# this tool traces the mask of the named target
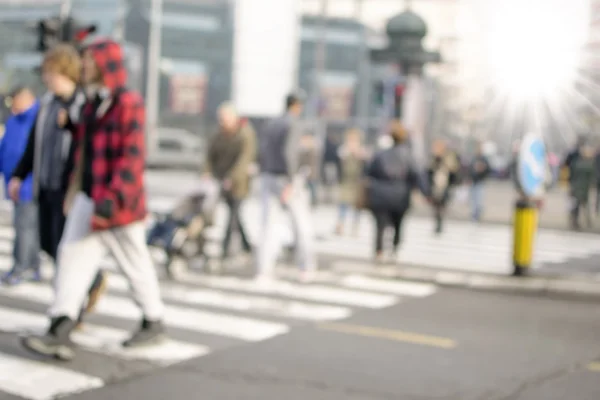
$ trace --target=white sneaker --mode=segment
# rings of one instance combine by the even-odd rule
[[[313,269],[310,269],[306,270],[300,271],[299,280],[302,283],[309,283],[313,282],[316,278],[316,271]]]

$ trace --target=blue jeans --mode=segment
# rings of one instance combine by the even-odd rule
[[[40,267],[40,243],[38,223],[39,217],[37,204],[33,202],[28,202],[24,203],[16,203],[14,208],[13,223],[15,234],[13,249],[14,265],[11,273],[15,275],[21,274],[29,269],[38,272]]]
[[[473,220],[480,221],[483,210],[484,185],[482,182],[481,182],[472,184],[470,192],[471,207]]]
[[[340,224],[344,224],[348,215],[349,212],[352,212],[353,224],[355,226],[359,225],[358,224],[359,219],[360,215],[360,210],[358,210],[353,207],[349,204],[345,203],[341,203],[338,207],[338,223]]]

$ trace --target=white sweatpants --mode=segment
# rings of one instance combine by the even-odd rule
[[[258,274],[269,277],[273,272],[281,246],[281,239],[277,227],[277,215],[282,208],[280,197],[286,184],[287,179],[264,173],[260,176],[261,191],[261,222],[262,230],[256,253]],[[314,236],[310,206],[310,198],[303,179],[298,177],[294,180],[293,193],[288,203],[283,207],[289,211],[292,221],[295,238],[297,263],[302,270],[313,272],[316,268],[316,259],[314,245]]]
[[[52,317],[67,316],[73,320],[77,319],[89,289],[107,252],[114,257],[121,271],[129,282],[134,299],[148,320],[160,320],[163,315],[164,306],[162,302],[157,275],[146,242],[144,221],[130,224],[126,226],[92,233],[90,229],[94,207],[93,202],[84,193],[79,193],[74,200],[68,215],[58,254],[58,268],[55,280],[55,299],[48,312]]]

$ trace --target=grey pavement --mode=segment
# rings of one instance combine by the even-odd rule
[[[482,220],[487,223],[504,224],[512,224],[515,199],[515,192],[511,182],[504,180],[489,180],[486,184],[484,198],[484,202],[485,206]],[[546,228],[568,230],[568,192],[565,186],[558,185],[547,192],[544,198],[544,202],[543,207],[539,214],[539,227]],[[452,219],[465,220],[469,220],[471,217],[469,208],[467,204],[454,202],[450,207],[448,211],[448,217]],[[413,208],[413,214],[423,216],[431,214],[430,208],[423,202],[417,202]],[[600,224],[597,220],[594,225],[589,231],[598,233],[600,230]]]
[[[382,310],[358,313],[342,323],[309,325],[297,328],[290,334],[257,344],[240,346],[153,372],[67,398],[74,400],[103,400],[109,398],[123,398],[152,400],[202,398],[217,400],[289,399],[344,400],[510,400],[597,400],[600,396],[600,373],[597,362],[600,358],[598,335],[600,328],[600,309],[593,303],[444,290],[420,301],[401,304]]]

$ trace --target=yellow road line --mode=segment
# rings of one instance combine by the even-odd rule
[[[319,329],[341,333],[350,334],[367,337],[384,339],[401,342],[421,345],[446,349],[452,349],[457,347],[457,342],[451,339],[447,338],[426,335],[396,330],[392,330],[368,326],[353,325],[347,324],[335,324],[322,324],[316,325]]]
[[[594,372],[600,372],[600,362],[595,362],[588,364],[587,369]]]

